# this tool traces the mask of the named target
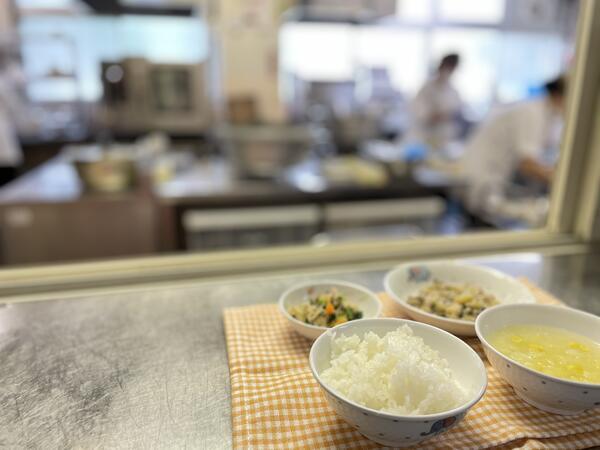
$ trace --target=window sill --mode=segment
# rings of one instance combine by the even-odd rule
[[[264,274],[285,271],[321,269],[325,271],[333,267],[372,264],[393,264],[402,260],[415,259],[451,258],[492,254],[524,252],[563,252],[584,250],[587,246],[572,236],[539,230],[520,232],[494,232],[447,237],[432,237],[409,241],[387,241],[348,243],[319,247],[304,246],[198,254],[188,254],[58,265],[39,267],[6,269],[0,272],[0,297],[20,297],[39,294],[96,289],[120,289],[138,285],[228,278],[251,274]]]

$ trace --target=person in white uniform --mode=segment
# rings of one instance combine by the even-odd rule
[[[565,80],[561,76],[545,85],[546,94],[540,97],[514,104],[503,108],[493,114],[476,130],[466,144],[464,156],[464,168],[468,186],[466,201],[468,210],[478,215],[490,213],[493,208],[493,199],[506,198],[507,192],[516,176],[535,185],[548,187],[552,179],[556,157],[546,157],[550,154],[556,155],[559,147],[563,121]]]
[[[20,103],[15,87],[18,81],[18,70],[9,64],[4,69],[0,71],[0,186],[12,180],[17,176],[18,168],[21,164],[23,159],[22,150],[18,141],[15,119]]]
[[[414,126],[410,137],[419,141],[435,150],[444,150],[448,144],[456,139],[460,131],[459,123],[462,115],[463,102],[458,91],[452,84],[452,77],[461,62],[458,54],[448,54],[442,58],[435,74],[419,91],[413,101],[412,107]]]

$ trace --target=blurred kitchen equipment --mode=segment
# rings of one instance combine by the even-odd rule
[[[80,70],[82,55],[78,50],[76,40],[69,33],[28,30],[20,34],[19,42],[15,42],[14,53],[18,66],[23,68],[21,74],[23,87],[13,87],[13,94],[18,96],[23,88],[21,113],[12,113],[18,121],[20,134],[24,136],[48,139],[66,138],[78,140],[85,136],[89,128],[89,118],[90,106],[85,104],[82,74]],[[39,58],[40,54],[53,55],[53,57]]]
[[[116,193],[130,190],[134,187],[136,180],[135,159],[128,153],[126,148],[121,148],[114,146],[109,148],[105,151],[99,146],[87,146],[83,147],[71,147],[66,152],[74,165],[86,191],[102,193]]]
[[[293,166],[286,170],[283,177],[287,183],[304,192],[319,192],[327,188],[342,187],[354,187],[359,186],[371,188],[383,188],[389,181],[389,176],[384,166],[377,162],[369,161],[353,156],[341,156],[318,159],[311,158]]]
[[[103,100],[105,111],[105,125],[114,130],[136,132],[152,129],[173,132],[198,132],[208,123],[208,102],[205,91],[205,64],[156,64],[141,58],[127,58],[119,61],[106,61],[102,63],[101,74],[104,95]]]
[[[318,232],[319,218],[319,208],[314,205],[300,205],[253,208],[239,208],[216,210],[208,210],[192,209],[185,212],[183,216],[183,228],[185,232],[186,248],[190,250],[199,250],[203,251],[299,244],[307,243]]]
[[[239,96],[237,97],[231,97],[228,101],[228,122],[235,125],[247,125],[256,124],[258,121],[258,116],[256,100],[253,96]]]
[[[323,161],[322,166],[323,174],[330,185],[356,185],[370,187],[382,187],[386,185],[388,181],[388,175],[383,165],[376,162],[369,161],[353,156],[342,156],[340,157],[330,158]]]
[[[137,169],[142,173],[156,179],[157,178],[162,181],[169,179],[175,174],[175,166],[170,160],[171,142],[169,136],[165,133],[156,131],[142,136],[137,139],[132,149],[135,156],[136,164]]]
[[[314,147],[316,138],[311,128],[304,126],[279,125],[243,126],[224,125],[217,130],[217,137],[223,147],[225,153],[232,165],[234,173],[240,178],[261,179],[273,179],[280,175],[283,170],[303,160]]]
[[[444,213],[446,208],[445,201],[441,197],[429,196],[419,198],[358,201],[327,204],[323,207],[323,224],[324,232],[312,241],[316,244],[350,241],[372,241],[384,239],[404,239],[425,234],[435,233],[436,227]]]

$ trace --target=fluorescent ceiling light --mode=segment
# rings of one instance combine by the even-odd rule
[[[198,3],[198,1],[190,0],[120,0],[119,2],[122,6],[129,7],[163,7],[192,6]]]
[[[70,12],[78,12],[85,11],[88,9],[87,5],[80,0],[17,0],[16,5],[21,12],[28,12],[47,11]]]
[[[80,2],[77,0],[17,0],[17,6],[21,8],[62,8],[60,9],[68,8],[73,6],[77,6]]]

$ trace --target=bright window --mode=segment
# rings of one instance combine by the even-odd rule
[[[475,120],[483,117],[493,103],[517,101],[536,94],[544,82],[568,68],[567,43],[559,34],[535,32],[523,32],[505,31],[498,27],[435,27],[431,29],[421,26],[357,25],[312,23],[290,23],[283,27],[280,46],[281,68],[285,73],[294,75],[306,81],[340,82],[353,80],[358,69],[371,69],[385,71],[393,88],[409,97],[417,92],[444,54],[457,52],[461,57],[461,63],[454,81]]]
[[[499,102],[512,102],[524,99],[538,93],[541,86],[544,82],[557,76],[570,63],[565,59],[566,51],[566,44],[557,36],[549,34],[514,32],[503,34],[502,41],[502,49],[500,53],[498,96]]]
[[[438,0],[439,13],[439,19],[445,22],[498,24],[503,21],[505,13],[505,0]]]
[[[340,81],[351,80],[354,75],[353,50],[354,40],[353,27],[349,25],[310,23],[284,24],[280,35],[281,55],[281,66],[284,71],[291,73],[305,80],[318,81]]]
[[[28,86],[28,94],[33,101],[72,101],[77,94],[82,100],[95,101],[101,97],[102,89],[99,73],[101,62],[129,57],[141,57],[157,63],[181,63],[194,64],[202,61],[208,56],[208,41],[205,27],[197,18],[137,16],[104,17],[80,16],[24,16],[20,24],[24,68],[28,77],[38,80]],[[78,77],[76,81],[44,79],[45,75],[56,70],[73,73]]]
[[[409,22],[428,22],[432,20],[433,16],[433,0],[397,0],[397,5],[396,16],[401,20]]]
[[[424,31],[419,30],[401,29],[389,27],[364,27],[357,31],[358,36],[356,50],[356,61],[364,67],[373,68],[383,68],[387,69],[391,82],[395,89],[401,92],[413,94],[417,92],[427,75],[427,60],[422,56],[426,54],[426,36]]]

